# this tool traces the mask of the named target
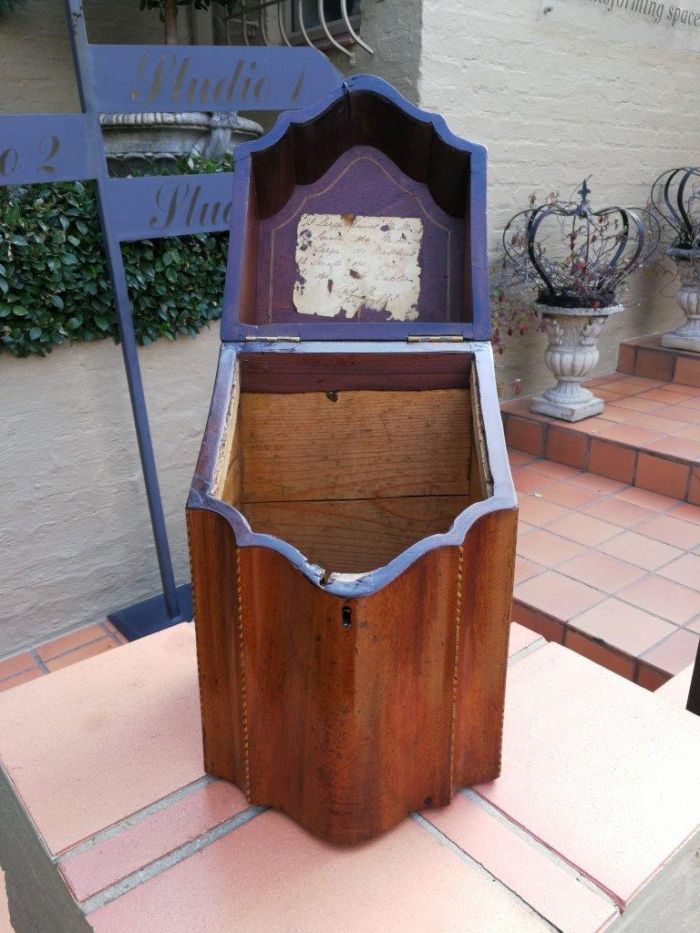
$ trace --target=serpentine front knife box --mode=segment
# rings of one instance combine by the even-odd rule
[[[417,110],[379,79],[358,76],[311,109],[283,116],[266,138],[238,148],[220,360],[204,442],[187,506],[207,772],[240,786],[252,803],[277,807],[319,836],[342,845],[365,840],[391,827],[415,809],[446,805],[458,788],[498,776],[516,533],[516,502],[505,451],[491,354],[485,247],[485,149],[452,136],[441,118]]]

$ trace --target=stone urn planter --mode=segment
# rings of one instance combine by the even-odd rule
[[[621,304],[598,308],[560,307],[538,304],[535,312],[544,323],[549,340],[545,355],[545,363],[557,380],[557,385],[532,399],[531,410],[537,413],[573,422],[600,414],[604,408],[604,402],[582,385],[599,361],[598,338],[609,317],[624,310]]]
[[[654,254],[659,243],[660,225],[655,216],[646,209],[629,209],[615,206],[594,210],[589,201],[590,190],[585,179],[578,192],[579,200],[563,201],[553,194],[538,206],[531,197],[531,206],[515,215],[506,225],[502,240],[506,258],[504,266],[512,280],[537,288],[537,300],[534,306],[535,316],[543,323],[550,339],[545,354],[545,363],[557,380],[556,386],[531,399],[531,411],[570,422],[575,422],[600,414],[605,403],[582,385],[599,361],[598,338],[608,318],[624,309],[616,298],[628,276]]]
[[[680,275],[681,285],[677,295],[678,302],[686,318],[685,323],[675,330],[662,336],[661,343],[663,347],[700,353],[700,251],[686,249],[672,248],[667,252],[676,264]]]
[[[123,177],[155,169],[165,172],[179,159],[193,154],[215,160],[221,158],[238,144],[258,137],[264,132],[260,124],[234,113],[185,112],[181,113],[156,113],[143,113],[102,114],[100,118],[110,172],[114,177]]]

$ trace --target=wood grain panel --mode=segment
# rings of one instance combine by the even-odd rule
[[[464,217],[467,200],[467,182],[470,172],[470,153],[449,144],[431,123],[418,121],[385,96],[355,88],[349,94],[344,86],[327,110],[293,126],[269,147],[258,149],[252,157],[261,217],[270,217],[281,209],[289,198],[295,185],[312,185],[329,169],[342,153],[356,145],[370,145],[383,152],[408,176],[428,185],[432,197],[447,212],[456,217]]]
[[[336,499],[368,499],[382,497],[464,495],[468,494],[471,450],[471,416],[470,393],[465,388],[417,392],[340,392],[331,401],[325,393],[301,393],[281,395],[242,393],[240,407],[243,466],[243,498],[246,503],[255,502]]]
[[[469,386],[473,355],[469,353],[418,353],[407,355],[380,353],[259,353],[242,352],[239,357],[243,390],[247,392],[294,392],[366,390],[400,390],[413,391],[444,388],[463,388]]]
[[[337,597],[309,581],[284,557],[266,548],[237,548],[225,520],[207,511],[189,510],[206,772],[236,782],[252,803],[276,806],[310,831],[337,844],[355,844],[388,829],[414,809],[446,805],[458,787],[494,779],[499,772],[507,647],[517,510],[505,510],[484,516],[470,529],[463,546],[430,551],[379,592],[357,599]]]
[[[232,505],[240,510],[243,504],[242,489],[242,462],[240,438],[240,430],[235,428],[227,468],[220,498],[225,502]]]
[[[496,778],[499,774],[509,630],[512,619],[512,601],[517,525],[517,508],[488,513],[469,530],[464,542],[461,611],[461,625],[458,664],[455,673],[455,694],[456,700],[455,743],[452,771],[453,789]]]
[[[242,470],[241,447],[241,429],[239,423],[240,393],[240,381],[235,380],[227,414],[222,446],[216,461],[214,482],[212,486],[212,494],[223,501],[239,509],[242,504]]]
[[[429,552],[386,588],[362,600],[343,600],[314,586],[280,555],[263,548],[247,548],[240,551],[240,579],[245,670],[247,689],[247,766],[251,802],[279,807],[315,834],[338,844],[353,844],[369,838],[397,823],[412,810],[448,802],[450,795],[449,762],[453,713],[452,690],[455,650],[458,548]]]
[[[254,531],[276,535],[297,547],[310,562],[320,565],[329,572],[363,573],[384,565],[418,540],[434,534],[446,532],[457,517],[470,503],[467,496],[391,498],[387,499],[250,504],[243,509]]]
[[[235,783],[246,792],[243,686],[238,645],[239,596],[235,572],[237,551],[233,532],[227,521],[218,514],[205,510],[188,508],[186,512],[193,593],[203,733],[205,771]]]
[[[470,377],[472,420],[472,452],[470,468],[470,475],[469,498],[470,504],[477,501],[483,500],[493,495],[493,478],[491,472],[487,450],[481,406],[479,402],[480,396],[476,368],[473,366]]]

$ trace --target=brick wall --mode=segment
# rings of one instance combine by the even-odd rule
[[[645,46],[591,31],[587,5],[581,4],[580,28],[552,24],[538,19],[541,0],[423,0],[419,105],[442,112],[454,131],[489,147],[489,229],[492,254],[507,218],[526,205],[531,191],[543,195],[554,189],[567,196],[589,175],[593,204],[645,204],[651,182],[665,167],[698,163],[700,156],[700,122],[695,115],[694,97],[700,75],[700,54]],[[669,329],[682,319],[670,288],[662,295],[657,280],[638,272],[624,312],[602,337],[599,373],[613,369],[618,341],[627,337]],[[512,340],[499,361],[499,378],[507,395],[514,378],[522,378],[524,391],[537,391],[550,381],[542,360],[545,335],[537,334]]]
[[[29,0],[26,5],[3,17],[0,27],[0,112],[18,113],[70,112],[80,110],[67,30],[64,0]],[[136,2],[114,3],[103,0],[86,0],[84,7],[90,40],[96,42],[127,43],[162,43],[163,28],[156,13],[141,13]],[[180,24],[183,41],[188,41],[188,23],[186,15],[180,15]]]
[[[417,103],[420,72],[421,47],[423,36],[421,25],[423,0],[362,0],[360,34],[375,53],[371,54],[360,47],[350,49],[354,55],[354,64],[348,56],[331,49],[328,56],[335,66],[346,75],[370,73],[377,75],[394,85],[405,97]],[[280,42],[276,10],[272,7],[267,16],[267,28],[272,42]]]

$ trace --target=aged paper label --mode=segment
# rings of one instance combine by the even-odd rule
[[[383,217],[331,214],[302,214],[299,220],[297,231],[296,260],[298,272],[293,294],[294,305],[298,313],[326,317],[356,317],[362,309],[386,313],[389,320],[408,321],[417,319],[421,272],[419,258],[423,234],[423,222],[417,218]]]

